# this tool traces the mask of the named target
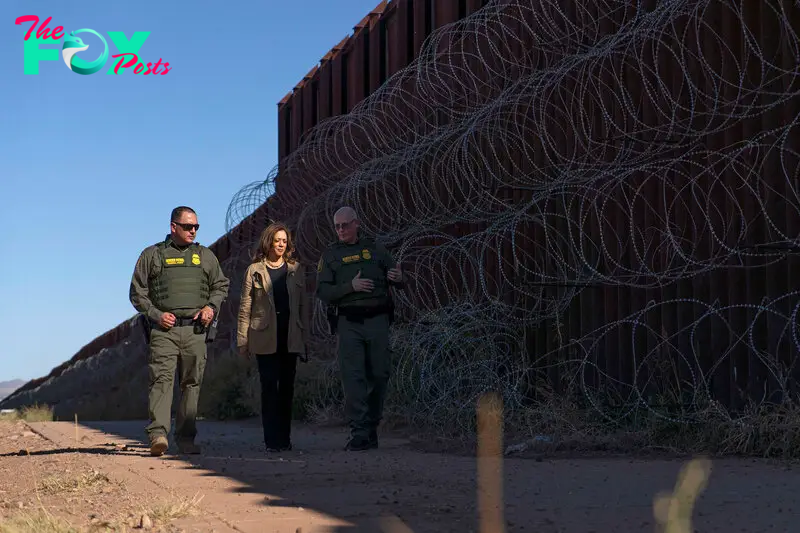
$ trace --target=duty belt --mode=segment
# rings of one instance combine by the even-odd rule
[[[338,316],[345,318],[352,321],[362,321],[366,318],[370,318],[381,315],[390,313],[392,309],[390,305],[378,305],[380,306],[360,307],[357,306],[343,307],[338,308]]]
[[[195,321],[193,318],[189,317],[176,317],[176,318],[174,326],[187,326],[194,325]]]

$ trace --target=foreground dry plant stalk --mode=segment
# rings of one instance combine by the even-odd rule
[[[503,442],[502,433],[503,423],[502,400],[497,393],[486,393],[479,398],[477,410],[477,425],[478,435],[477,458],[477,469],[479,518],[480,522],[478,530],[482,533],[505,533],[505,522],[503,508]]]
[[[654,500],[654,516],[659,526],[657,530],[660,533],[693,533],[692,516],[694,507],[699,494],[706,488],[711,469],[711,461],[705,458],[699,458],[691,461],[683,467],[680,473],[673,493],[659,493]]]
[[[497,393],[486,393],[479,398],[477,405],[477,427],[478,435],[477,458],[477,491],[479,526],[480,533],[505,533],[505,525],[503,496],[503,423],[502,400]],[[413,530],[394,514],[381,518],[381,528],[387,533],[413,533]]]
[[[398,516],[392,514],[381,517],[381,529],[386,533],[414,533],[412,529],[401,520]]]

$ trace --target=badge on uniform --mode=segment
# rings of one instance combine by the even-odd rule
[[[195,265],[200,265],[200,259],[199,254],[195,253],[192,256],[192,263]]]
[[[371,258],[371,254],[369,250],[367,249],[363,249],[362,252],[362,256],[364,260],[370,260]]]

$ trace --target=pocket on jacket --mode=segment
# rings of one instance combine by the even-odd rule
[[[250,318],[250,328],[256,330],[263,330],[267,328],[271,322],[272,308],[268,299],[264,298],[259,298],[258,300],[253,302],[253,311]]]
[[[269,325],[270,321],[266,315],[252,315],[250,321],[250,328],[258,331],[266,329]]]

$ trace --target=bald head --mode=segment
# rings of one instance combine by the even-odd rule
[[[355,210],[350,207],[347,206],[339,208],[334,215],[334,226],[340,241],[345,243],[352,244],[356,242],[358,234],[359,221],[358,221]]]
[[[356,213],[354,209],[348,206],[344,206],[337,210],[333,217],[335,222],[339,220],[341,221],[352,220],[356,218]]]

